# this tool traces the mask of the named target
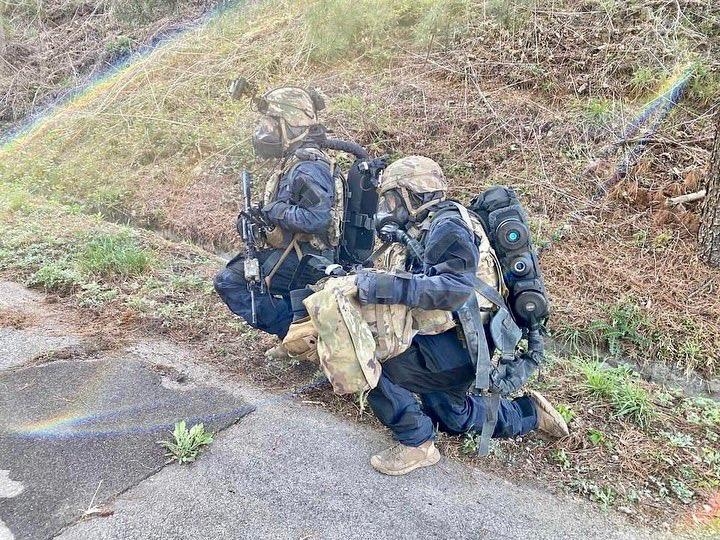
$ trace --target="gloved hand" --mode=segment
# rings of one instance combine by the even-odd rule
[[[248,211],[244,210],[240,212],[238,217],[238,221],[241,222],[242,218],[246,218],[253,224],[258,226],[262,228],[266,228],[272,226],[272,224],[269,220],[263,208],[258,205],[252,205]]]
[[[498,393],[502,395],[507,395],[520,389],[526,382],[537,370],[539,366],[539,360],[536,353],[523,353],[517,355],[511,360],[507,361],[501,360],[498,366],[491,371],[490,376],[490,391]]]

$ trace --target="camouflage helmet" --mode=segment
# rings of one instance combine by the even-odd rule
[[[402,195],[407,209],[413,216],[444,198],[448,188],[447,180],[439,164],[435,161],[425,156],[414,155],[402,158],[392,163],[383,171],[378,191],[380,195],[390,190],[396,190]],[[419,205],[413,203],[413,199],[427,200],[426,204]],[[440,197],[422,197],[426,194],[440,194]],[[411,198],[411,194],[416,196]]]
[[[309,127],[317,124],[317,110],[321,108],[308,91],[298,87],[281,87],[268,92],[257,101],[258,111],[266,115],[283,119],[289,126],[298,128]]]
[[[404,188],[418,195],[426,193],[441,192],[446,192],[448,187],[446,179],[439,164],[429,157],[415,155],[402,158],[391,163],[383,172],[379,192],[381,194],[391,189]]]

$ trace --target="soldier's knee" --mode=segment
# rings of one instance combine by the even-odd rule
[[[239,275],[228,268],[223,268],[214,278],[213,283],[215,291],[222,297],[225,298],[232,291],[245,286],[245,283]]]

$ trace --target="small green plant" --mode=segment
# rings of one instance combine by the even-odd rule
[[[616,417],[627,417],[642,427],[646,427],[654,416],[654,409],[651,402],[650,396],[646,390],[633,381],[634,374],[631,369],[626,366],[620,366],[613,368],[608,367],[599,362],[586,362],[581,368],[586,379],[582,386],[593,395],[604,398],[612,404]]]
[[[150,266],[151,258],[150,253],[139,247],[135,239],[125,232],[118,234],[108,234],[99,236],[90,240],[83,251],[79,255],[78,263],[82,269],[94,274],[110,276],[112,275],[129,276],[141,274]]]
[[[81,281],[81,277],[73,270],[61,262],[52,262],[43,265],[30,277],[27,283],[30,286],[40,287],[47,291],[58,292],[67,292],[78,286]]]
[[[612,115],[614,107],[614,103],[610,100],[598,98],[594,98],[589,100],[582,105],[582,110],[587,120],[592,124],[603,124],[607,122]]]
[[[688,434],[682,433],[677,433],[666,431],[661,431],[661,434],[665,436],[673,447],[682,448],[692,448],[694,445],[694,441],[692,436]]]
[[[606,442],[605,432],[595,428],[588,429],[587,436],[588,440],[595,446],[604,445]]]
[[[641,67],[634,71],[629,83],[629,90],[634,96],[639,97],[647,94],[656,90],[661,83],[664,77],[662,71],[647,67]]]
[[[720,93],[720,74],[717,70],[713,70],[701,63],[696,66],[695,72],[688,89],[688,98],[702,105],[708,105],[714,101]]]
[[[132,51],[132,45],[133,43],[131,38],[127,36],[118,36],[118,37],[106,43],[105,47],[107,51],[111,56],[116,57],[120,57],[124,56],[128,54]]]
[[[677,479],[673,478],[669,480],[670,487],[674,493],[683,503],[688,504],[691,502],[695,494],[685,483]]]
[[[565,449],[559,449],[552,452],[551,456],[554,461],[559,464],[562,469],[568,469],[572,467],[572,463]]]
[[[198,454],[203,447],[207,446],[213,442],[213,435],[205,431],[202,423],[195,424],[188,431],[185,421],[180,421],[175,424],[172,434],[174,439],[173,441],[159,441],[157,442],[167,450],[166,455],[171,460],[176,460],[180,463],[194,462]]]
[[[576,413],[574,411],[569,405],[564,404],[560,404],[555,408],[558,412],[568,424],[576,417]]]
[[[591,323],[590,329],[594,331],[607,342],[609,351],[612,355],[617,356],[623,353],[623,342],[642,349],[646,349],[650,341],[646,335],[650,326],[649,320],[640,307],[626,299],[606,309],[610,320],[596,320]]]
[[[461,452],[464,454],[472,454],[477,453],[478,448],[480,440],[480,434],[473,432],[468,432],[464,434],[461,447]]]
[[[601,487],[591,481],[585,480],[580,480],[573,483],[574,487],[578,492],[594,501],[599,502],[606,508],[610,506],[615,500],[617,496],[617,492],[612,487],[608,486]]]

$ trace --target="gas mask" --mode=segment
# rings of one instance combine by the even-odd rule
[[[284,151],[282,132],[279,119],[268,116],[264,116],[260,118],[252,137],[252,145],[255,153],[258,157],[267,159],[282,158]]]
[[[393,189],[384,192],[379,197],[377,210],[375,216],[375,224],[378,234],[386,225],[394,225],[402,229],[406,228],[410,218],[410,213],[406,207],[403,199],[399,192]]]

